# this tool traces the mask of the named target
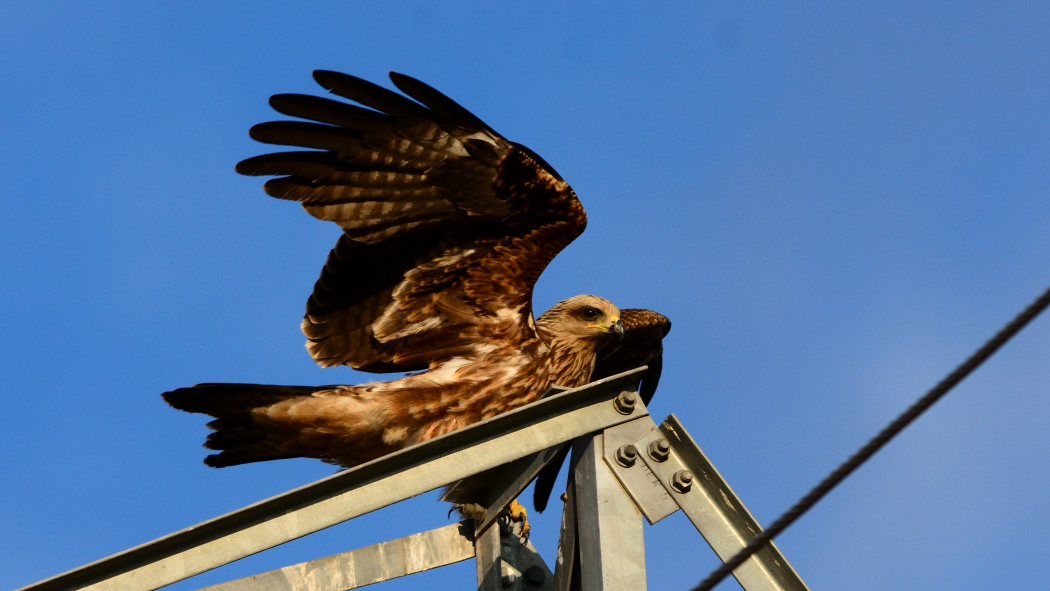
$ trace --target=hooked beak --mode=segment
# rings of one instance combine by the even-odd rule
[[[622,339],[624,335],[624,325],[622,321],[619,317],[614,317],[609,319],[607,323],[589,325],[590,327],[597,328],[607,333],[611,333],[616,335],[618,339]]]

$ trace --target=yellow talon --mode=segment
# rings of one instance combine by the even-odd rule
[[[519,536],[524,543],[528,540],[531,527],[528,522],[527,511],[515,498],[508,506],[506,510],[511,522],[516,523],[520,523],[520,531]]]
[[[523,544],[527,542],[529,538],[530,527],[526,509],[516,499],[511,501],[505,509],[500,512],[500,519],[505,518],[508,527],[516,523],[519,524],[519,531],[518,535]],[[458,512],[464,517],[478,521],[482,521],[485,516],[485,508],[478,504],[472,503],[464,503],[462,504],[454,504],[449,511],[449,517],[454,512]]]

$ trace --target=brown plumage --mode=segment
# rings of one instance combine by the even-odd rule
[[[392,381],[349,386],[292,387],[239,384],[204,384],[163,394],[173,408],[215,416],[205,447],[221,451],[205,460],[208,465],[221,466],[304,455],[348,467],[537,400],[552,385],[575,387],[587,383],[601,352],[600,372],[616,373],[659,358],[660,342],[670,324],[662,315],[646,310],[620,310],[603,298],[587,295],[561,301],[534,321],[531,301],[534,284],[548,263],[586,228],[586,214],[572,189],[535,153],[500,136],[479,119],[425,83],[393,73],[392,82],[410,98],[345,74],[317,71],[314,79],[333,93],[364,106],[306,95],[274,95],[270,103],[280,113],[308,120],[265,123],[252,128],[251,136],[259,141],[311,149],[263,155],[240,162],[236,170],[248,175],[282,175],[264,184],[269,195],[297,201],[313,216],[339,224],[344,229],[310,296],[302,326],[310,353],[321,366],[347,365],[368,372],[420,371]]]
[[[620,312],[625,329],[625,337],[619,345],[606,347],[600,353],[590,379],[594,381],[642,366],[648,366],[640,379],[639,394],[647,406],[653,397],[662,372],[662,338],[670,331],[670,321],[661,314],[647,309],[625,309]],[[533,491],[533,505],[541,512],[546,508],[559,472],[569,452],[569,445],[564,446],[539,473]]]

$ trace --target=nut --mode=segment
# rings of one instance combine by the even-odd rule
[[[626,468],[633,466],[636,462],[638,454],[637,448],[632,444],[626,444],[619,447],[614,454],[615,459],[618,464]]]
[[[524,578],[527,583],[532,586],[539,586],[543,584],[546,579],[546,574],[543,569],[543,568],[538,565],[533,565],[524,571]]]
[[[687,470],[679,470],[673,474],[670,485],[675,491],[683,494],[689,491],[691,488],[693,480],[693,476],[691,472]]]
[[[658,462],[666,461],[669,456],[670,448],[669,442],[665,439],[661,439],[652,442],[649,444],[648,449],[649,456],[654,460]]]
[[[617,411],[625,415],[630,415],[636,406],[637,398],[635,392],[625,391],[620,393],[614,401],[614,405]]]

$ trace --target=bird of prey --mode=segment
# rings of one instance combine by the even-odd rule
[[[312,457],[347,468],[538,400],[551,386],[578,387],[592,379],[650,364],[641,389],[653,389],[660,372],[661,340],[671,325],[662,314],[642,309],[619,309],[606,299],[586,294],[561,301],[535,319],[532,308],[533,287],[547,264],[585,229],[587,215],[572,189],[544,160],[524,146],[508,141],[462,107],[424,83],[404,75],[390,74],[403,95],[344,73],[317,71],[314,79],[333,94],[353,102],[305,95],[279,94],[269,100],[276,111],[299,120],[262,123],[249,132],[256,141],[305,149],[261,155],[238,163],[238,173],[278,177],[264,183],[268,195],[299,202],[312,216],[337,223],[343,230],[309,297],[302,325],[310,355],[323,367],[346,365],[365,372],[411,372],[392,381],[336,386],[285,386],[242,384],[202,384],[165,393],[163,398],[177,409],[213,416],[205,447],[220,452],[206,457],[205,464],[218,467],[283,458]]]

